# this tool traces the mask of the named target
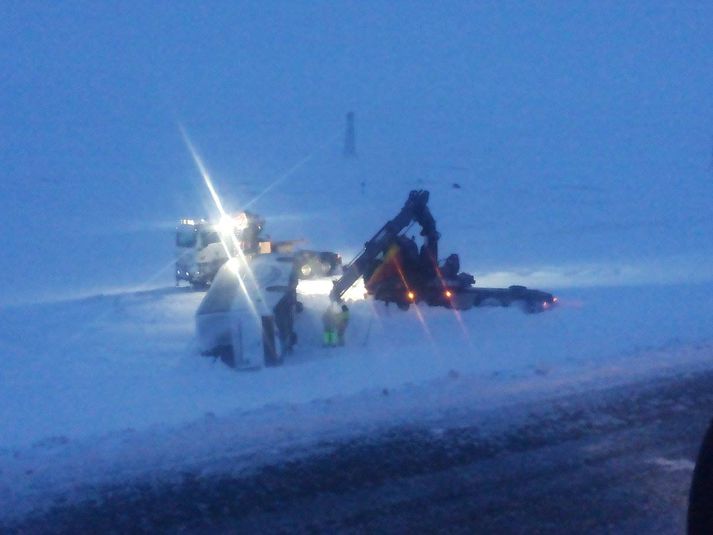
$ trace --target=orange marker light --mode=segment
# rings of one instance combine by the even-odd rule
[[[415,295],[412,291],[408,291],[407,294],[408,299],[412,301],[415,299]]]
[[[446,290],[444,294],[446,298],[451,298],[452,296],[452,292],[450,290]]]

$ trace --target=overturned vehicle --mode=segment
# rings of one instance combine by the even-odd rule
[[[296,300],[297,272],[295,258],[290,255],[271,253],[248,258],[240,257],[232,258],[222,265],[197,310],[195,319],[198,344],[202,354],[216,356],[231,367],[246,369],[280,365],[287,354],[291,353],[296,340],[294,329],[295,314],[301,305]]]

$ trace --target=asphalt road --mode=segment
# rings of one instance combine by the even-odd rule
[[[688,490],[697,449],[713,412],[713,371],[552,400],[533,406],[520,406],[487,416],[472,410],[418,427],[390,429],[381,434],[343,442],[321,444],[317,451],[280,465],[265,466],[243,475],[200,477],[185,473],[179,483],[130,486],[105,490],[97,499],[26,518],[20,525],[0,527],[7,532],[36,533],[130,533],[143,532],[234,533],[376,533],[658,533],[684,533]]]

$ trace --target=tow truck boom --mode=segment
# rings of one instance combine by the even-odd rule
[[[433,260],[437,259],[437,244],[439,236],[434,219],[427,206],[429,196],[429,192],[425,190],[415,190],[410,192],[409,197],[399,213],[389,221],[369,240],[365,244],[363,249],[343,270],[343,276],[335,282],[330,297],[332,301],[339,302],[344,294],[367,270],[380,254],[384,254],[395,241],[401,232],[415,221],[422,227],[421,235],[425,238],[425,249]]]

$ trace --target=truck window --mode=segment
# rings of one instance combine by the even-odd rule
[[[184,248],[191,248],[195,246],[196,242],[196,237],[197,233],[195,231],[191,226],[187,228],[178,229],[176,236],[176,246]]]

